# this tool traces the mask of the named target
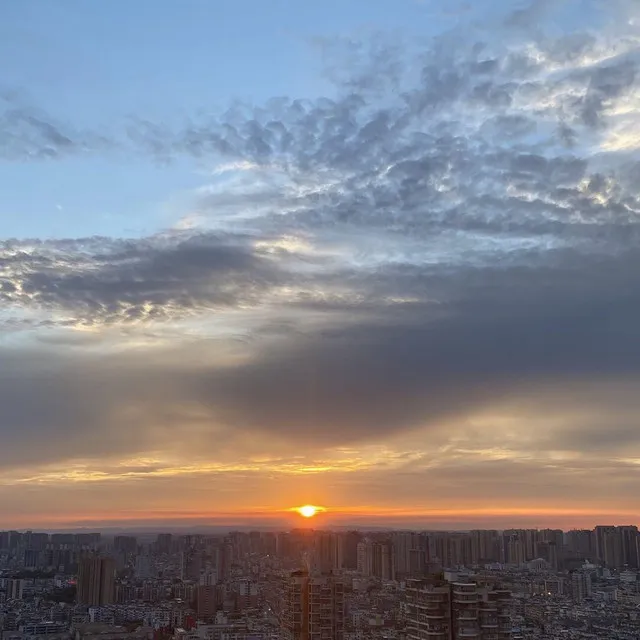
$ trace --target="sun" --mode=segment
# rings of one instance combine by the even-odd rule
[[[316,507],[312,505],[306,505],[298,508],[299,514],[306,518],[310,518],[316,515],[317,511]]]
[[[295,509],[300,515],[306,518],[311,518],[315,516],[319,512],[324,510],[320,507],[312,505],[304,505]]]

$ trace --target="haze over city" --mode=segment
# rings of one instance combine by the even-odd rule
[[[429,0],[218,1],[118,0],[103,1],[0,2],[0,499],[3,529],[174,529],[203,527],[288,528],[304,522],[296,508],[316,505],[315,527],[458,529],[559,528],[638,524],[640,509],[640,286],[640,14],[636,0],[563,0],[444,2]]]

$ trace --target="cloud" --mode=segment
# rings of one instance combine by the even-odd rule
[[[0,245],[0,295],[6,304],[61,312],[81,323],[90,324],[178,318],[185,313],[250,304],[265,290],[280,280],[280,268],[265,254],[253,249],[249,237],[219,235],[195,231],[191,233],[172,232],[138,240],[115,240],[104,238],[50,241],[6,241]]]
[[[66,156],[90,152],[107,152],[116,149],[116,139],[107,133],[78,130],[67,123],[58,121],[43,109],[31,105],[22,92],[5,90],[0,90],[0,160],[11,161],[46,160],[60,159]]]
[[[388,477],[395,493],[441,480],[439,489],[478,500],[489,494],[532,500],[560,484],[567,502],[579,498],[597,450],[605,449],[602,471],[613,479],[618,461],[625,460],[615,483],[632,499],[625,473],[634,476],[640,448],[632,427],[638,412],[640,299],[636,275],[640,267],[638,145],[620,142],[620,120],[638,122],[638,32],[627,24],[617,38],[605,29],[559,35],[543,28],[548,3],[538,2],[510,14],[497,38],[470,28],[471,40],[454,31],[418,48],[380,37],[365,46],[349,42],[328,53],[336,86],[332,95],[310,100],[277,97],[261,106],[235,105],[225,113],[172,130],[141,120],[100,149],[131,149],[155,158],[196,157],[214,165],[210,184],[195,194],[193,213],[176,230],[136,239],[7,240],[0,245],[0,293],[5,331],[35,330],[2,347],[5,366],[0,377],[2,447],[0,465],[41,465],[58,461],[149,453],[209,457],[231,474],[233,456],[273,456],[291,461],[300,450],[314,452],[304,464],[329,464],[339,448],[385,447],[391,457],[407,451],[406,440],[420,456],[383,470],[367,469],[365,482],[381,487]],[[0,119],[6,160],[60,156],[99,148],[100,135],[81,133],[13,103]],[[188,466],[180,459],[152,466],[139,476],[177,475]],[[256,473],[283,474],[287,461],[267,469],[254,462]],[[537,20],[533,33],[522,28]],[[341,66],[332,55],[350,60]]]
[[[496,411],[521,395],[532,397],[531,405],[515,409],[513,423],[518,431],[535,417],[538,406],[547,406],[552,416],[568,411],[559,406],[556,395],[566,393],[568,406],[582,406],[582,412],[556,432],[541,434],[536,451],[564,449],[572,438],[577,452],[592,452],[597,436],[578,439],[582,429],[605,430],[610,441],[629,436],[629,422],[637,409],[638,349],[634,338],[640,310],[631,282],[624,294],[616,270],[607,278],[580,271],[590,284],[579,289],[570,277],[550,290],[546,282],[518,277],[509,282],[497,280],[494,289],[473,300],[468,293],[442,310],[427,304],[369,306],[366,314],[357,314],[357,305],[331,306],[330,313],[353,319],[317,331],[305,318],[300,331],[258,335],[228,354],[218,344],[195,337],[175,344],[171,350],[143,347],[107,357],[102,351],[69,352],[64,358],[42,347],[27,358],[4,356],[7,367],[2,382],[5,434],[2,458],[15,464],[25,456],[56,456],[55,447],[33,447],[39,432],[61,443],[58,454],[87,456],[93,451],[146,451],[151,447],[184,449],[183,443],[198,442],[198,451],[220,451],[221,441],[231,448],[248,441],[260,451],[293,451],[308,447],[321,450],[386,441],[406,433],[421,433],[427,452],[433,443],[443,443],[475,416]],[[620,398],[599,387],[598,380],[608,377],[630,383],[623,408]],[[571,396],[570,384],[583,390]]]

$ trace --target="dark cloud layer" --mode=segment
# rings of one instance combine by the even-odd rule
[[[43,432],[52,440],[71,438],[74,455],[176,446],[190,436],[205,450],[251,438],[264,447],[327,447],[380,441],[424,429],[424,444],[446,441],[446,430],[526,397],[562,416],[577,406],[590,407],[597,419],[586,426],[571,420],[552,434],[541,434],[532,451],[574,450],[586,456],[601,448],[635,447],[636,390],[640,382],[640,289],[640,233],[639,154],[620,125],[619,111],[640,120],[638,45],[626,31],[614,42],[598,34],[522,35],[529,20],[543,16],[546,3],[538,3],[506,19],[503,45],[488,45],[480,35],[473,42],[449,35],[414,55],[398,45],[376,43],[348,74],[338,74],[334,95],[316,100],[275,99],[260,107],[238,106],[207,122],[193,122],[176,132],[143,121],[115,139],[72,131],[6,99],[0,122],[3,160],[44,157],[119,147],[169,159],[184,154],[231,164],[246,189],[210,192],[197,203],[202,215],[256,214],[241,232],[176,231],[136,240],[6,241],[0,245],[0,299],[16,320],[50,326],[89,325],[104,333],[138,323],[141,331],[169,331],[175,321],[190,317],[199,323],[197,347],[190,339],[168,351],[150,349],[104,357],[88,347],[64,355],[52,346],[26,358],[6,349],[2,356],[9,363],[0,376],[4,464],[66,454],[62,448],[38,452],[25,444]],[[245,339],[234,358],[225,358],[207,338],[216,311],[245,314],[226,334]],[[625,406],[597,383],[605,378],[625,385]],[[557,406],[551,400],[573,385],[582,391]],[[522,401],[519,419],[535,418],[536,408]]]
[[[115,241],[103,238],[49,242],[7,241],[0,245],[0,297],[5,304],[65,311],[82,323],[106,323],[139,320],[169,319],[197,310],[223,308],[243,304],[251,304],[262,292],[282,279],[282,266],[253,250],[250,237],[202,233],[185,235],[177,232],[139,240]]]

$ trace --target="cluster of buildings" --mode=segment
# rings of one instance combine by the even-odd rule
[[[259,531],[206,535],[103,536],[98,533],[54,534],[10,531],[0,533],[0,640],[119,640],[385,640],[547,640],[640,639],[639,537],[637,527],[601,527],[590,530],[564,532],[552,529],[479,530],[464,532],[397,531],[381,532],[295,530],[284,532]]]

